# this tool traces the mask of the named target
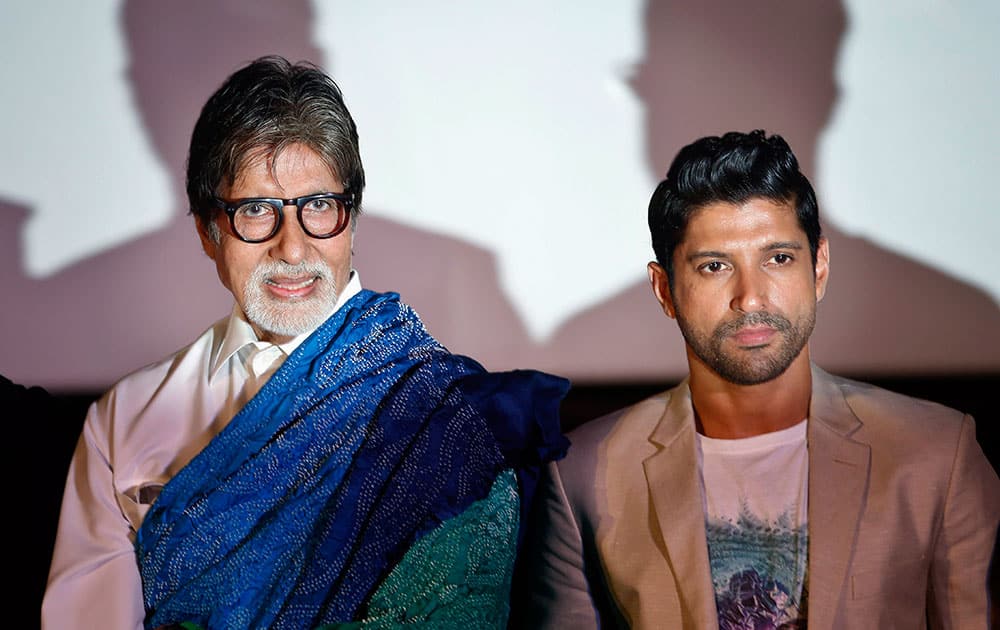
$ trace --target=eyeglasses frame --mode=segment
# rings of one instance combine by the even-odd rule
[[[335,237],[344,231],[349,224],[351,219],[350,215],[354,205],[354,196],[348,193],[323,192],[288,199],[280,198],[250,197],[227,201],[218,197],[214,198],[219,207],[227,214],[232,232],[241,241],[254,244],[261,243],[271,240],[280,230],[284,220],[284,207],[293,206],[297,208],[296,216],[300,226],[309,237],[317,239],[327,239]],[[270,234],[261,239],[249,239],[240,234],[235,225],[235,214],[241,205],[258,202],[280,207],[275,225]],[[340,228],[330,234],[321,236],[312,234],[304,223],[302,216],[303,206],[307,203],[319,199],[334,199],[343,203],[345,212],[347,216]]]

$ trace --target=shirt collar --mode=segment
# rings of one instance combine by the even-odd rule
[[[240,350],[248,345],[254,345],[262,347],[268,344],[259,340],[238,304],[235,303],[228,319],[224,333],[214,353],[210,368],[210,380],[215,378],[220,369],[232,359],[237,358]],[[334,306],[326,317],[322,319],[320,323],[324,322],[362,289],[359,275],[355,270],[351,270],[349,281],[340,293]],[[319,325],[317,326],[278,346],[286,356],[290,355]]]

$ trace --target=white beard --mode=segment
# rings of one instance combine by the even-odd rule
[[[318,327],[334,307],[338,293],[332,271],[325,262],[317,261],[291,265],[281,262],[263,262],[255,268],[244,290],[245,315],[250,322],[262,330],[276,335],[293,337]],[[307,298],[278,299],[269,294],[264,287],[268,280],[275,276],[315,277],[316,288]]]

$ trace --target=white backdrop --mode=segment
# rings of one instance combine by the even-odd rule
[[[652,104],[680,86],[681,67],[723,67],[725,55],[753,58],[757,46],[736,50],[732,38],[665,4],[631,0],[482,3],[408,2],[202,3],[187,33],[184,13],[200,5],[180,2],[167,25],[158,25],[151,2],[114,0],[81,3],[45,1],[0,3],[11,60],[0,67],[5,96],[0,107],[5,150],[0,156],[0,199],[8,241],[0,372],[18,380],[66,389],[104,388],[119,376],[180,346],[225,313],[229,301],[197,247],[183,197],[182,157],[196,108],[234,66],[291,38],[337,78],[358,124],[368,181],[355,261],[366,285],[399,291],[423,313],[430,329],[455,350],[472,354],[493,368],[539,367],[588,381],[675,379],[684,369],[678,336],[642,287],[650,252],[644,209],[654,186],[680,144],[739,123],[784,134],[784,120],[811,85],[791,82],[757,99],[774,110],[758,118],[726,113],[685,126],[679,108],[669,141],[655,130],[667,124]],[[836,46],[815,79],[836,86],[834,99],[817,107],[814,141],[798,142],[794,130],[786,134],[817,187],[825,220],[848,246],[842,251],[832,236],[834,292],[836,329],[815,343],[834,369],[854,373],[1000,370],[1000,271],[995,252],[1000,212],[993,189],[999,144],[1000,4],[987,0],[866,3],[854,0],[831,8],[841,19],[830,27]],[[864,310],[901,322],[875,351],[862,339],[845,345],[852,319]],[[678,30],[690,39],[691,60],[677,59],[669,81],[654,57],[663,37]],[[925,296],[956,309],[914,321],[912,296]],[[778,74],[763,45],[742,76]],[[706,111],[753,112],[738,94]],[[879,284],[910,287],[881,306]],[[895,268],[893,276],[869,284],[874,266]],[[220,59],[229,41],[244,46],[231,58]],[[246,23],[266,31],[259,48]],[[187,110],[169,101],[183,91]],[[685,92],[708,75],[696,71]],[[837,251],[865,252],[842,261]],[[186,52],[195,62],[168,62]],[[287,32],[285,20],[305,29]]]

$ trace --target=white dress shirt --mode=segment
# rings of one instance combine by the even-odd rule
[[[237,304],[230,315],[216,322],[193,343],[167,358],[127,375],[90,407],[68,474],[53,557],[42,607],[42,626],[47,629],[96,628],[131,630],[142,628],[144,615],[141,586],[134,547],[136,533],[144,516],[162,486],[178,472],[220,432],[312,330],[279,345],[259,341]],[[331,314],[361,290],[359,275],[353,271]]]

